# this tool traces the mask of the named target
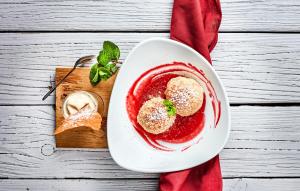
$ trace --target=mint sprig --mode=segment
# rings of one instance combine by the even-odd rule
[[[117,70],[117,66],[115,65],[119,62],[120,54],[120,50],[118,46],[112,42],[108,41],[104,41],[102,50],[100,51],[98,56],[97,57],[97,63],[93,64],[90,70],[90,76],[89,74],[90,81],[93,86],[97,85],[101,80],[106,80],[110,78]]]
[[[163,103],[167,110],[168,115],[171,116],[175,116],[176,114],[176,109],[174,105],[170,100],[166,99],[163,101]]]

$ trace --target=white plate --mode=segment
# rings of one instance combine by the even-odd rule
[[[131,52],[126,59],[121,68],[116,79],[110,100],[108,115],[107,129],[109,149],[112,157],[120,166],[130,170],[144,172],[164,172],[175,171],[185,169],[204,163],[218,154],[227,142],[230,130],[230,115],[228,99],[221,82],[215,71],[204,57],[191,48],[179,42],[167,39],[157,38],[153,38],[139,43]],[[154,148],[144,141],[136,131],[129,120],[126,108],[126,97],[129,90],[133,83],[141,74],[150,69],[161,64],[171,63],[174,61],[179,61],[189,63],[203,71],[212,84],[216,92],[218,98],[221,102],[221,115],[217,128],[211,128],[206,125],[200,135],[202,138],[199,143],[194,145],[185,151],[178,150],[170,152],[158,150]],[[213,120],[211,107],[207,107],[205,112],[208,123]]]

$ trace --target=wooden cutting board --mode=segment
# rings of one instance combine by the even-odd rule
[[[96,94],[100,96],[103,100],[104,104],[104,108],[99,110],[103,110],[102,115],[103,120],[102,122],[101,131],[97,131],[89,129],[80,128],[73,131],[69,130],[65,132],[55,135],[56,143],[56,147],[71,148],[107,148],[107,142],[106,133],[107,117],[108,107],[113,85],[116,77],[116,74],[109,79],[105,81],[101,81],[97,86],[91,86],[89,79],[89,68],[86,67],[82,68],[78,68],[73,71],[56,90],[56,127],[59,127],[64,119],[62,109],[63,103],[66,97],[71,93],[75,91],[80,90],[91,92]],[[73,68],[56,68],[56,83],[57,83]]]

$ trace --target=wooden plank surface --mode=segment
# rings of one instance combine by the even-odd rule
[[[106,33],[102,34],[92,33],[31,33],[29,34],[17,33],[0,34],[0,104],[54,104],[54,96],[49,97],[45,102],[41,101],[42,96],[47,92],[50,81],[54,79],[54,71],[56,66],[72,66],[77,59],[82,56],[92,54],[98,54],[101,44],[105,40],[111,40],[117,43],[122,50],[121,59],[124,60],[130,50],[140,41],[147,38],[160,36],[167,37],[168,33]],[[224,83],[230,99],[230,103],[257,103],[300,102],[300,34],[257,34],[259,33],[244,34],[222,33],[220,37],[218,45],[212,54],[214,67]]]
[[[50,106],[0,106],[1,111],[6,111],[0,113],[0,177],[5,178],[126,178],[156,178],[158,174],[147,174],[130,171],[121,168],[112,160],[108,150],[98,150],[70,149],[66,150],[54,149],[54,139],[53,135],[54,123],[54,109]],[[224,177],[300,177],[300,152],[299,148],[300,136],[300,132],[296,124],[300,124],[300,107],[270,107],[248,106],[240,106],[236,107],[232,107],[232,131],[229,142],[221,153],[221,164]]]
[[[95,190],[100,191],[117,191],[121,190],[142,191],[153,191],[158,189],[158,179],[150,179],[142,180],[138,179],[126,180],[88,180],[82,179],[84,180],[0,180],[0,191],[4,191],[11,190],[18,191],[31,190],[56,191],[60,190],[69,191]],[[232,179],[224,179],[223,184],[223,191],[256,191],[260,190],[267,191],[283,191],[283,187],[285,191],[293,191],[297,190],[300,186],[300,179],[286,179],[282,178],[274,179],[238,178]]]
[[[25,0],[18,1],[0,0],[0,32],[10,32],[0,34],[0,106],[0,178],[0,190],[153,190],[157,189],[157,174],[145,174],[128,171],[121,168],[113,162],[108,150],[54,150],[54,138],[52,134],[54,127],[54,110],[50,104],[54,104],[53,96],[45,102],[40,101],[46,91],[50,80],[54,80],[54,70],[56,66],[71,66],[78,57],[89,54],[97,54],[103,40],[112,40],[121,46],[123,60],[134,45],[143,39],[155,36],[168,37],[172,4],[172,0],[147,0],[143,1],[127,0],[92,1],[72,0],[57,1]],[[284,104],[291,105],[300,103],[300,37],[300,1],[294,0],[279,1],[275,0],[222,0],[223,18],[220,37],[217,47],[213,53],[214,66],[228,90],[231,103],[240,104]],[[233,122],[230,140],[221,154],[221,164],[224,177],[224,190],[235,191],[239,190],[254,191],[258,190],[287,191],[297,190],[300,186],[300,159],[299,140],[300,106],[271,107],[261,106],[232,106]],[[84,33],[67,33],[66,31],[84,31]],[[31,33],[31,31],[43,31],[43,33]],[[80,178],[78,179],[59,179],[61,178]],[[63,31],[63,33],[54,33],[54,31]]]
[[[0,0],[0,31],[30,31],[34,30],[45,31],[62,31],[66,30],[71,31],[77,30],[94,31],[156,31],[169,30],[172,5],[173,0],[148,0],[138,1],[134,0],[86,1],[82,0],[76,1],[47,1],[35,0],[37,1],[25,0],[20,1]],[[240,1],[236,0],[221,0],[222,5],[223,17],[221,31],[300,31],[300,2],[296,0],[287,0],[283,1],[273,0],[244,0]]]

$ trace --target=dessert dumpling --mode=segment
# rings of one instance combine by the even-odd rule
[[[157,97],[149,100],[144,103],[140,109],[137,118],[138,123],[142,126],[144,130],[148,132],[153,134],[157,134],[162,133],[169,129],[173,124],[175,120],[176,116],[169,116],[167,110],[166,106],[163,104],[164,100],[164,99]]]
[[[173,102],[176,108],[176,113],[181,116],[188,116],[192,115],[198,111],[201,107],[202,106],[204,93],[203,89],[200,84],[193,79],[192,78],[182,77],[174,77],[176,78],[172,78],[167,84],[167,87],[165,91],[166,98]]]

